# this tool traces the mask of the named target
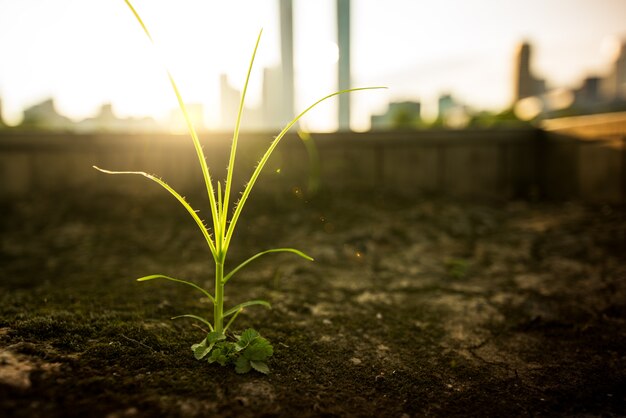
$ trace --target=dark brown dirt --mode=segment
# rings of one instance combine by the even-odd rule
[[[233,264],[260,250],[291,245],[316,257],[314,264],[288,254],[267,256],[228,283],[227,305],[258,297],[272,301],[273,309],[252,308],[238,318],[235,329],[254,327],[275,344],[271,375],[238,375],[232,370],[194,360],[189,346],[203,338],[203,332],[186,320],[172,321],[168,318],[184,313],[207,314],[211,307],[192,289],[167,282],[137,283],[132,279],[157,272],[210,286],[213,269],[200,232],[170,197],[92,196],[79,193],[2,202],[0,257],[0,417],[170,417],[445,416],[625,416],[626,410],[626,215],[623,208],[522,202],[488,205],[428,199],[410,201],[369,196],[318,198],[309,202],[293,197],[280,204],[255,203],[247,209],[230,256]]]

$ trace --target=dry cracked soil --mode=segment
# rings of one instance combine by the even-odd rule
[[[285,253],[260,259],[227,284],[226,305],[260,297],[272,302],[272,310],[252,306],[236,319],[235,330],[254,327],[275,344],[268,377],[255,372],[239,376],[234,370],[194,359],[189,347],[203,338],[205,331],[190,321],[169,319],[180,314],[210,315],[211,307],[195,290],[170,282],[137,283],[134,278],[158,272],[211,287],[214,268],[202,237],[193,223],[169,196],[93,195],[77,192],[62,195],[36,196],[0,202],[0,415],[4,417],[294,417],[537,416],[626,416],[626,215],[623,207],[521,201],[481,203],[434,198],[404,199],[385,196],[321,196],[306,200],[295,195],[278,202],[258,198],[246,209],[230,254],[231,266],[257,252],[274,247],[295,247],[312,255],[315,263]]]

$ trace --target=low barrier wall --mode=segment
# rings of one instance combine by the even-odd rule
[[[311,141],[304,142],[295,135],[285,136],[268,163],[256,187],[256,192],[280,196],[286,193],[312,193],[317,189],[332,192],[366,192],[378,189],[411,197],[433,192],[454,197],[498,199],[538,197],[562,199],[580,198],[596,201],[623,202],[626,194],[624,175],[626,165],[623,139],[585,141],[535,129],[493,129],[489,130],[459,130],[314,134]],[[92,169],[93,165],[113,170],[135,170],[157,174],[182,193],[193,194],[203,190],[203,181],[191,140],[185,135],[164,135],[71,134],[10,131],[0,131],[0,197],[6,198],[37,192],[57,192],[81,190],[92,192],[125,191],[136,193],[162,193],[158,186],[139,176],[107,176]],[[271,134],[242,134],[237,157],[235,179],[240,187],[247,181],[254,167],[273,138]],[[224,179],[230,148],[230,135],[213,133],[200,135],[213,179]]]

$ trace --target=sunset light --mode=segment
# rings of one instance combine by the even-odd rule
[[[176,107],[160,63],[164,59],[177,80],[187,102],[203,104],[207,129],[222,129],[219,75],[226,74],[232,87],[240,90],[248,58],[258,29],[265,30],[250,88],[250,106],[258,106],[262,98],[263,69],[281,66],[278,0],[197,1],[170,2],[138,0],[136,6],[150,26],[159,50],[156,54],[124,11],[123,1],[29,0],[16,1],[0,0],[0,46],[3,62],[0,71],[0,96],[3,120],[12,125],[20,123],[23,109],[53,96],[57,110],[76,121],[94,115],[103,103],[112,103],[116,116],[151,116],[161,120],[169,118],[170,111]],[[383,112],[388,101],[421,100],[425,118],[435,118],[437,97],[450,92],[460,101],[476,109],[499,110],[511,105],[512,65],[516,44],[527,39],[535,46],[535,69],[555,88],[576,88],[588,74],[606,74],[613,55],[626,34],[626,3],[618,0],[570,0],[502,2],[487,0],[417,2],[406,0],[357,0],[351,5],[351,63],[352,85],[389,85],[389,92],[352,98],[352,129],[369,129],[370,114]],[[294,38],[295,107],[301,109],[315,98],[336,89],[337,36],[334,0],[293,1]],[[315,130],[336,130],[336,104],[333,100],[304,119]]]
[[[178,418],[453,417],[625,417],[626,405],[626,0],[0,0],[0,418]]]

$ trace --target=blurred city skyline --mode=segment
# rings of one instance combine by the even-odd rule
[[[0,0],[0,48],[3,62],[0,66],[0,99],[3,119],[10,124],[19,124],[24,109],[54,96],[57,111],[77,121],[95,116],[103,103],[111,103],[117,116],[166,118],[176,105],[158,56],[164,57],[188,103],[203,104],[205,127],[218,130],[222,118],[220,77],[223,73],[234,88],[241,88],[258,29],[265,28],[248,97],[250,106],[260,106],[264,69],[280,66],[280,34],[278,0],[234,0],[229,2],[186,0],[172,5],[162,1],[137,0],[133,2],[153,34],[160,49],[156,55],[121,0],[82,2],[75,0],[23,0],[19,2]],[[550,87],[579,88],[587,76],[607,76],[617,47],[626,39],[626,2],[619,0],[568,0],[500,2],[493,0],[419,2],[407,0],[351,0],[351,66],[353,86],[384,85],[390,88],[386,92],[358,93],[352,97],[352,129],[368,130],[371,114],[383,113],[390,101],[420,101],[424,117],[435,117],[438,98],[447,92],[471,108],[498,111],[512,105],[516,47],[523,40],[534,45],[532,69]],[[337,61],[335,0],[293,1],[294,23],[295,109],[300,110],[318,98],[336,90]],[[337,129],[337,104],[333,102],[316,109],[304,122],[308,129],[321,131]]]

